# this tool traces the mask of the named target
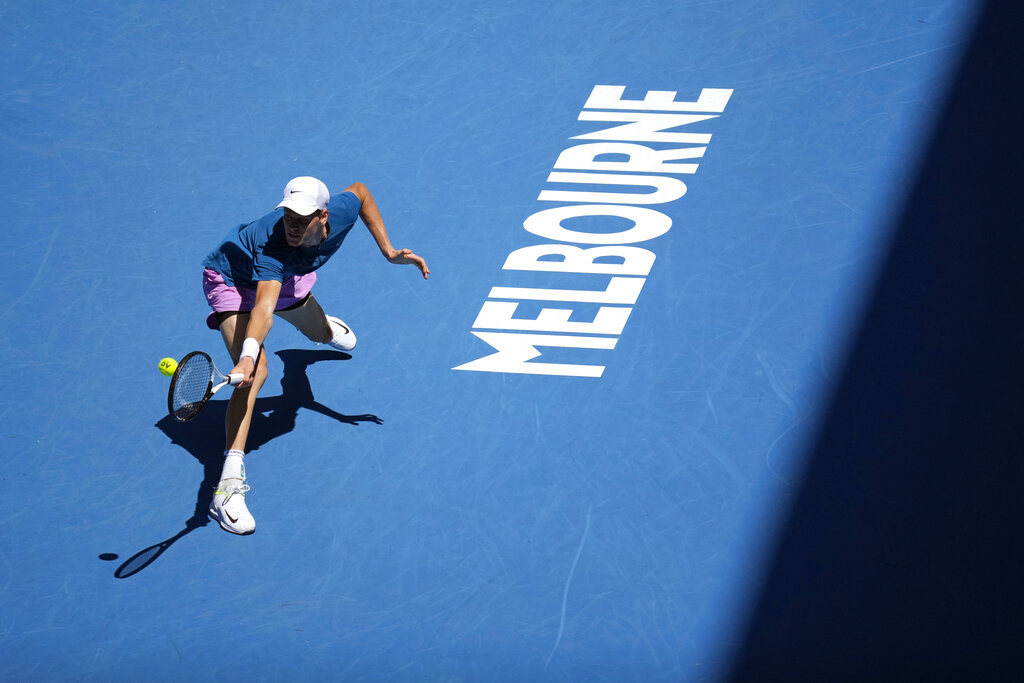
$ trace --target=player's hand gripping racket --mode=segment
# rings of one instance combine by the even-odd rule
[[[196,416],[214,394],[225,386],[239,384],[245,377],[239,373],[225,375],[218,371],[209,355],[201,351],[195,351],[186,355],[179,363],[170,383],[168,398],[169,413],[178,421],[185,422]]]

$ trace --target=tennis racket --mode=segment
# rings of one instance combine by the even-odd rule
[[[225,375],[218,371],[209,355],[201,351],[195,351],[186,355],[179,363],[171,379],[168,396],[168,407],[170,415],[180,422],[185,422],[195,417],[215,393],[226,386],[239,384],[245,377],[239,373]]]

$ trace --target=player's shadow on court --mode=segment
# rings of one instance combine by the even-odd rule
[[[167,415],[155,424],[174,443],[189,452],[203,467],[203,478],[198,488],[194,509],[184,528],[173,536],[141,550],[118,567],[114,576],[122,579],[130,577],[148,567],[174,543],[192,531],[211,522],[207,513],[214,489],[219,481],[223,460],[224,424],[228,400],[213,400],[192,420],[184,424]],[[248,441],[249,452],[293,430],[300,410],[309,410],[355,427],[364,422],[384,424],[380,418],[372,414],[345,415],[326,406],[315,399],[306,371],[309,366],[324,360],[349,360],[352,356],[338,351],[310,350],[283,350],[275,353],[283,361],[280,395],[258,398]],[[271,377],[276,373],[271,362]]]

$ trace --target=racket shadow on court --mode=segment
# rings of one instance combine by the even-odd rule
[[[114,576],[122,580],[133,576],[153,563],[172,545],[190,532],[211,522],[207,513],[214,489],[219,481],[223,460],[224,425],[228,400],[213,400],[191,421],[182,424],[168,414],[155,424],[171,441],[191,454],[203,467],[203,478],[198,488],[194,509],[181,531],[136,553],[118,567]],[[258,397],[248,440],[248,451],[252,452],[271,441],[293,430],[299,410],[306,409],[355,427],[364,422],[382,425],[383,421],[374,414],[348,415],[335,411],[316,400],[306,372],[310,365],[327,360],[349,360],[352,356],[338,351],[314,350],[283,350],[276,353],[284,367],[270,361],[271,379],[264,388],[272,384],[273,376],[280,372],[281,393],[276,396]]]

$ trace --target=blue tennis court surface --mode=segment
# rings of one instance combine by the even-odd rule
[[[917,518],[924,529],[931,506],[879,512],[914,492],[892,485],[854,508],[830,484],[858,490],[885,475],[821,463],[861,434],[852,463],[893,444],[908,472],[924,444],[902,442],[898,424],[858,421],[886,396],[913,396],[917,385],[858,395],[848,381],[857,362],[905,335],[898,316],[878,318],[879,282],[940,310],[926,281],[885,277],[928,174],[951,148],[964,163],[926,199],[947,199],[980,171],[958,135],[941,136],[988,5],[970,1],[524,2],[510,3],[7,3],[0,11],[0,134],[8,219],[0,259],[7,287],[0,313],[0,681],[187,680],[208,676],[249,680],[628,681],[809,680],[971,670],[937,667],[929,642],[1007,670],[999,639],[956,640],[948,630],[895,641],[896,653],[844,639],[844,623],[874,634],[968,614],[969,595],[943,613],[922,593],[902,605],[900,586],[937,586],[956,594],[960,576],[981,576],[994,546],[1005,570],[1019,567],[1019,504],[1008,503],[1000,522],[976,513],[991,480],[941,469],[972,488],[956,501],[955,542],[973,521],[1005,530],[996,543],[971,541],[974,564],[939,558],[899,537],[821,563],[812,553],[837,538],[806,520],[834,514],[845,537]],[[315,292],[326,311],[352,324],[360,343],[351,355],[314,346],[280,320],[267,341],[272,375],[261,393],[246,460],[256,534],[232,537],[205,515],[222,462],[225,395],[186,425],[168,418],[159,359],[202,348],[230,369],[219,334],[206,329],[200,262],[228,229],[272,210],[286,181],[297,175],[317,175],[335,192],[359,180],[374,193],[394,245],[424,255],[433,274],[387,264],[360,222],[320,276]],[[959,254],[981,272],[990,253],[1005,254],[1007,275],[1020,265],[1020,237],[1004,250],[967,240]],[[878,579],[890,588],[876,624],[852,616],[859,589]],[[981,317],[957,341],[991,340],[972,362],[998,353]],[[969,436],[976,462],[1014,447]],[[1003,626],[1001,602],[987,592],[988,622]],[[929,425],[957,424],[953,408],[929,415]],[[1006,86],[990,76],[980,101]],[[873,320],[893,336],[864,336]],[[837,405],[852,428],[836,428]],[[984,402],[998,393],[963,391]],[[969,374],[954,361],[941,372]]]

